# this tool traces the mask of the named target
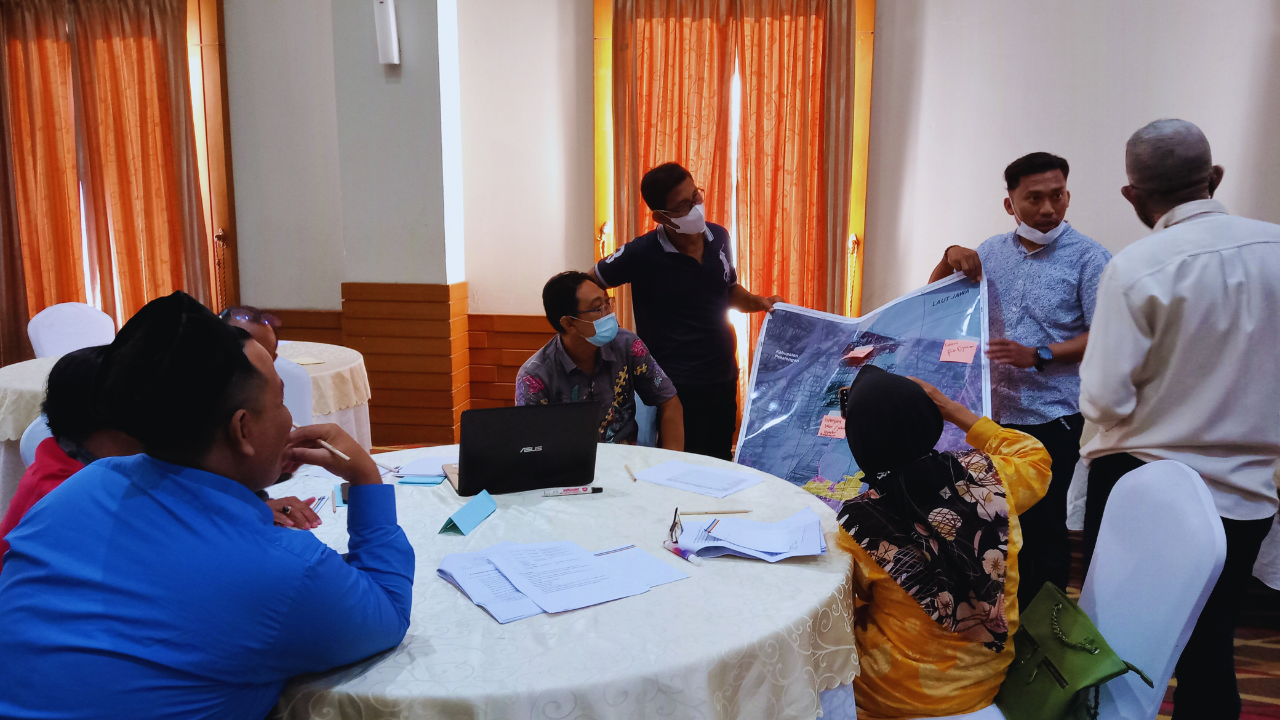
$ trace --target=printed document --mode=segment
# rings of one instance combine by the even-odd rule
[[[641,471],[635,475],[639,480],[718,498],[722,498],[763,482],[763,476],[753,473],[696,465],[676,460],[671,460]]]
[[[503,624],[543,613],[542,609],[526,596],[518,591],[515,587],[494,565],[487,556],[488,552],[500,549],[514,543],[502,542],[482,552],[450,554],[443,557],[437,572],[441,577],[455,586],[477,605],[485,609],[494,619]]]
[[[639,594],[649,590],[649,585],[631,574],[619,572],[614,565],[588,552],[572,541],[495,546],[488,553],[490,560],[515,587],[545,611],[552,613],[568,611]]]

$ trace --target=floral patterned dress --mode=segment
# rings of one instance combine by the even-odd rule
[[[977,712],[992,703],[1014,654],[1008,638],[1017,628],[1017,555],[1023,541],[1017,517],[1045,495],[1051,476],[1049,454],[1036,439],[983,418],[969,430],[967,441],[977,449],[947,459],[956,472],[908,501],[889,487],[877,488],[873,481],[866,492],[842,506],[839,544],[854,556],[855,629],[863,674],[854,681],[859,717],[865,720],[934,717]]]

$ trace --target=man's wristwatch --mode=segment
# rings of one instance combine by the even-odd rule
[[[1037,371],[1043,371],[1045,365],[1050,364],[1053,359],[1053,353],[1049,346],[1036,347],[1036,359],[1034,367]]]

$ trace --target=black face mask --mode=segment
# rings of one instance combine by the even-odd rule
[[[850,388],[845,412],[847,441],[855,461],[868,477],[902,468],[931,453],[942,434],[943,418],[936,405],[919,385],[907,378],[892,374],[874,366],[868,365],[862,368]]]

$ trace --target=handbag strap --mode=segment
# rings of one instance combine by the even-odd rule
[[[1099,653],[1100,649],[1091,642],[1093,638],[1086,636],[1082,642],[1076,642],[1069,639],[1061,629],[1058,618],[1058,613],[1063,607],[1062,603],[1056,603],[1051,618],[1051,625],[1053,633],[1056,639],[1069,648],[1090,653],[1094,655]]]
[[[1146,674],[1133,664],[1122,660],[1129,671],[1136,673],[1149,687],[1154,688],[1154,683]]]

